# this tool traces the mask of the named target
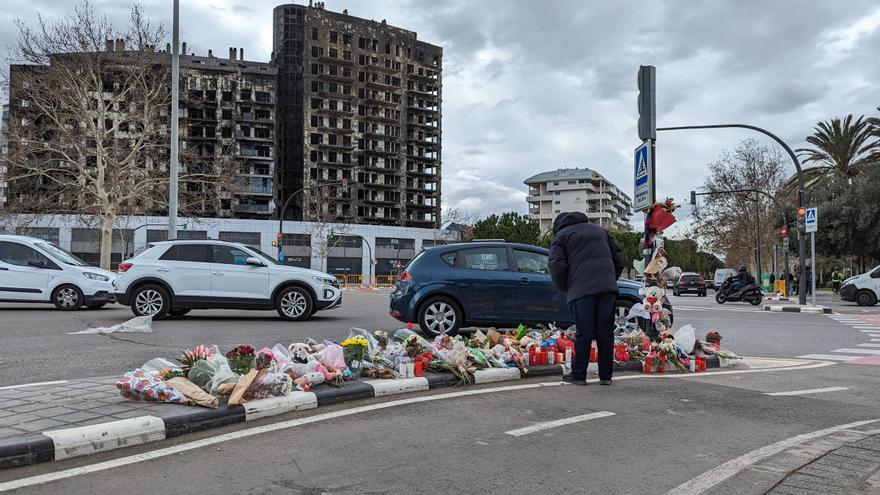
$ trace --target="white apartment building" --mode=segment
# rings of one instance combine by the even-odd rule
[[[632,230],[629,222],[632,211],[632,199],[600,174],[588,168],[567,168],[540,173],[524,181],[529,187],[528,201],[529,205],[529,218],[539,221],[542,233],[550,231],[557,215],[562,212],[571,212],[578,211],[586,214],[591,221],[609,230],[624,231]]]

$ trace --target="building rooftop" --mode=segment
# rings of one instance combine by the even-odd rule
[[[588,179],[605,178],[593,170],[588,168],[564,168],[540,173],[529,178],[524,181],[525,184],[536,184],[550,181],[559,180]]]

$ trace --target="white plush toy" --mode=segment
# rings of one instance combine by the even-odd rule
[[[295,375],[294,383],[300,388],[307,391],[312,387],[324,383],[328,371],[326,367],[318,361],[315,358],[309,351],[310,349],[308,345],[301,343],[295,343],[290,345],[288,349],[290,353],[291,361],[289,367]]]

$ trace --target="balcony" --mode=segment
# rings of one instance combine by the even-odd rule
[[[261,137],[253,135],[247,135],[240,131],[235,131],[234,135],[236,139],[254,141],[269,142],[273,142],[274,138],[270,136],[266,137]]]
[[[259,195],[267,195],[271,196],[274,192],[272,186],[267,186],[251,184],[252,185],[245,184],[243,185],[238,185],[236,188],[236,192],[240,194]]]
[[[238,204],[232,205],[232,211],[238,213],[265,214],[271,214],[274,210],[270,204],[249,204],[245,203],[243,204]]]
[[[273,155],[271,150],[259,150],[243,148],[238,151],[237,156],[250,158],[271,160],[273,159]]]

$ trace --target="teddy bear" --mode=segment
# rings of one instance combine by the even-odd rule
[[[651,286],[644,290],[645,296],[643,303],[644,310],[650,315],[650,319],[658,333],[669,330],[671,326],[671,314],[669,310],[663,307],[662,300],[666,292],[662,288],[655,286]]]
[[[288,349],[290,354],[291,362],[288,367],[295,375],[294,382],[301,390],[308,391],[310,388],[323,383],[327,380],[333,379],[334,374],[328,371],[326,367],[322,364],[311,354],[309,345],[302,343],[295,343],[290,345]]]

